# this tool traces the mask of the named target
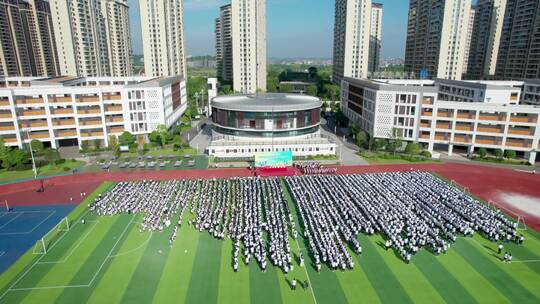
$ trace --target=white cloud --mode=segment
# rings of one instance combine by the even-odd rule
[[[226,4],[230,2],[226,0],[185,0],[184,3],[184,9],[188,11],[199,10],[213,9],[217,9],[221,6]]]

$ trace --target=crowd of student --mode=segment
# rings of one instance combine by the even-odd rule
[[[458,235],[470,236],[478,232],[494,241],[514,241],[520,244],[525,240],[516,230],[516,223],[508,219],[499,210],[493,210],[456,188],[428,173],[422,172],[384,173],[353,175],[312,175],[288,177],[284,180],[297,204],[299,218],[310,255],[318,271],[324,263],[332,269],[354,268],[354,262],[350,252],[361,255],[362,247],[358,240],[359,233],[383,235],[387,249],[394,249],[406,263],[423,247],[437,254],[446,253]],[[247,265],[253,259],[264,272],[268,262],[287,273],[293,269],[293,257],[290,247],[290,238],[295,240],[298,234],[294,219],[279,179],[251,177],[227,179],[125,182],[120,182],[103,196],[99,195],[88,208],[100,215],[133,214],[143,213],[140,231],[163,231],[174,223],[169,241],[172,246],[184,217],[189,219],[188,224],[201,232],[205,231],[217,239],[230,238],[233,242],[232,266],[236,272],[241,259]],[[300,254],[300,265],[304,263]],[[191,214],[184,214],[188,209]]]
[[[472,236],[477,231],[493,241],[502,240],[523,243],[523,237],[516,232],[516,223],[508,219],[498,210],[493,210],[463,192],[428,173],[422,172],[409,172],[407,173],[385,173],[354,175],[327,175],[287,177],[286,181],[298,205],[300,218],[317,270],[323,262],[333,269],[353,267],[354,263],[346,247],[346,243],[350,245],[356,253],[361,254],[362,248],[358,242],[358,236],[360,232],[367,234],[381,233],[385,239],[385,245],[388,249],[393,248],[407,263],[420,248],[425,248],[436,254],[446,253],[458,235]]]
[[[301,163],[296,163],[294,167],[298,168],[301,173],[306,175],[325,174],[336,174],[337,172],[337,168],[333,167],[326,167],[322,166],[322,164],[318,162],[303,162]]]

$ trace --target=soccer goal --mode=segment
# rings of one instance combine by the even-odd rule
[[[67,217],[65,217],[54,227],[47,234],[37,241],[33,248],[33,254],[37,255],[46,254],[49,247],[56,239],[59,235],[70,230],[70,226],[69,221]]]

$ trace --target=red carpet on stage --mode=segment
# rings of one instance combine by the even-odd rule
[[[256,171],[256,175],[262,177],[266,177],[287,176],[291,176],[296,175],[297,172],[295,168],[291,167],[281,167],[277,168],[271,167],[264,167],[262,168],[257,168]]]

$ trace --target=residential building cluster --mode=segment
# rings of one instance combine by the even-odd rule
[[[221,7],[219,16],[215,21],[216,49],[217,72],[218,78],[223,84],[232,84],[234,91],[246,94],[266,91],[266,68],[267,64],[266,51],[266,0],[232,0],[230,4]]]
[[[0,0],[0,77],[45,76],[51,77],[63,75],[86,77],[124,77],[133,75],[132,52],[132,38],[130,26],[128,0]],[[142,38],[144,52],[146,76],[186,76],[186,70],[183,28],[183,0],[139,0],[141,16]]]
[[[540,42],[537,38],[540,34],[540,29],[537,25],[540,20],[540,5],[539,1],[519,0],[478,0],[474,6],[471,0],[410,0],[405,61],[405,71],[417,78],[439,78],[459,80],[464,79],[476,80],[483,79],[515,80],[540,78],[540,56],[538,52]]]

